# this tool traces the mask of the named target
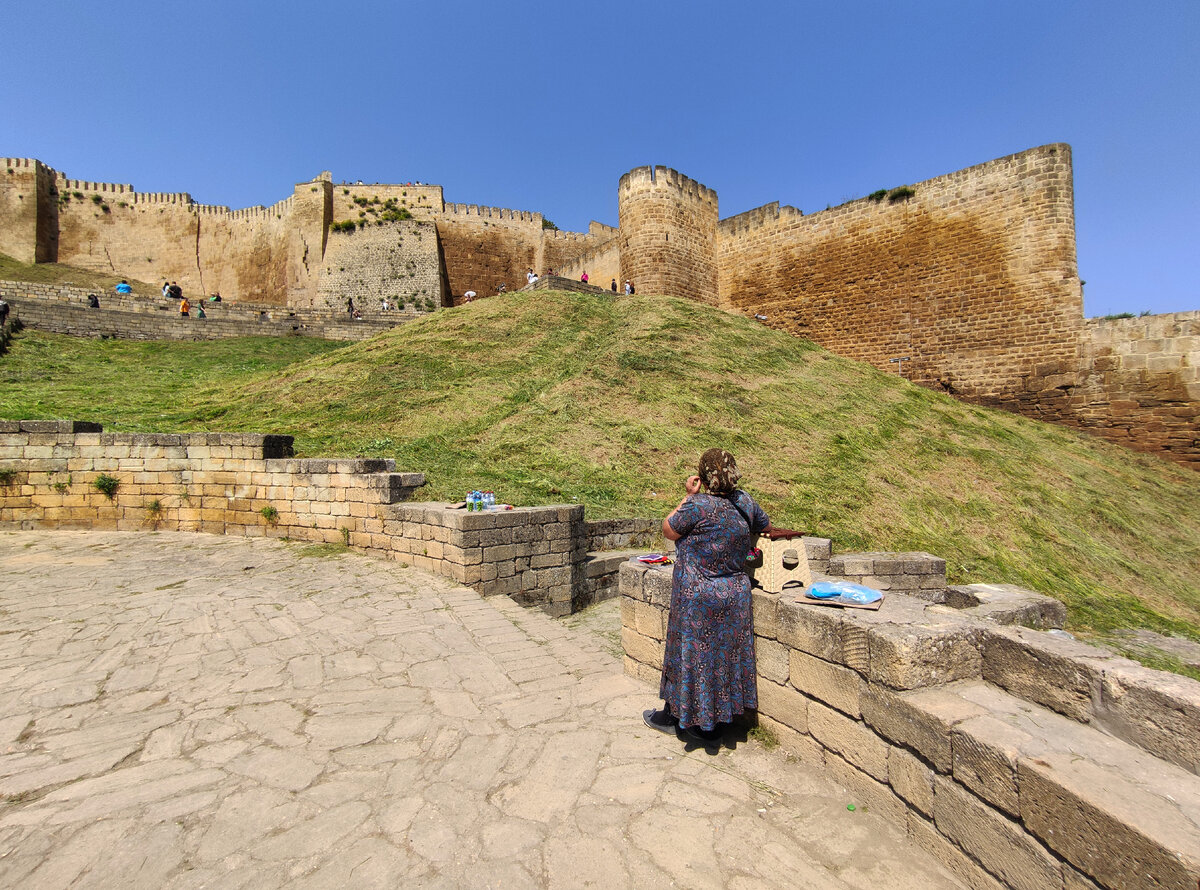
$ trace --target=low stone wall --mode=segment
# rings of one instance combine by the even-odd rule
[[[144,340],[205,340],[252,336],[308,336],[336,340],[362,340],[418,317],[419,313],[387,312],[363,306],[363,319],[350,319],[347,313],[228,302],[202,302],[207,318],[199,318],[200,300],[193,303],[190,317],[181,317],[175,302],[129,295],[99,294],[101,309],[87,307],[88,290],[63,286],[0,281],[0,297],[10,302],[14,316],[33,329],[76,336]]]
[[[486,595],[502,594],[560,616],[616,590],[587,565],[589,545],[598,540],[629,540],[646,520],[598,524],[603,534],[589,530],[580,505],[533,507],[473,514],[444,503],[405,503],[424,482],[423,473],[396,473],[394,461],[363,459],[297,459],[292,456],[292,437],[249,434],[152,434],[104,433],[99,425],[73,421],[0,421],[0,527],[195,531],[345,544],[367,554],[399,560],[466,584]]]
[[[876,613],[797,603],[794,594],[753,593],[760,724],[773,730],[784,746],[806,760],[822,763],[860,802],[894,822],[974,888],[1196,888],[1200,879],[1200,682],[1152,670],[1084,643],[1005,623],[1021,619],[1042,596],[1001,586],[950,587],[945,598],[968,607],[961,611],[893,591]],[[627,672],[655,684],[659,681],[670,602],[672,570],[627,563],[621,567],[622,634]],[[1052,608],[1036,612],[1039,622],[1061,620]]]

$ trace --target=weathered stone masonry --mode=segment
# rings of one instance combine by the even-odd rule
[[[945,600],[968,608],[954,609],[892,589],[879,612],[846,611],[794,602],[794,594],[753,593],[760,724],[771,729],[789,752],[824,765],[860,802],[899,826],[974,888],[1196,888],[1200,881],[1200,682],[1156,671],[1085,644],[1019,625],[1052,626],[1062,622],[1062,605],[1004,586],[972,585],[947,590]],[[627,673],[658,683],[670,603],[671,571],[626,563],[621,570],[622,635]],[[890,570],[918,564],[923,555],[879,555]],[[825,555],[807,538],[810,566],[819,573]],[[865,570],[858,556],[845,558]]]
[[[195,531],[231,535],[284,537],[302,542],[342,543],[367,554],[398,560],[453,579],[489,595],[504,595],[557,616],[616,594],[616,564],[622,558],[589,551],[619,549],[647,536],[648,523],[641,521],[586,523],[580,505],[529,507],[500,512],[468,513],[443,503],[412,503],[407,501],[425,482],[423,474],[395,472],[394,460],[293,458],[291,437],[250,434],[105,434],[97,424],[68,421],[0,421],[0,527]],[[117,481],[111,499],[95,485],[102,475]]]

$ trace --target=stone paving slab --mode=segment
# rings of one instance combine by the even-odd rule
[[[623,675],[614,645],[615,606],[564,622],[397,564],[275,541],[188,534],[0,531],[0,887],[344,888],[395,887],[550,888],[671,886],[705,888],[952,888],[961,886],[898,830],[860,807],[823,772],[744,740],[714,755],[643,727],[640,712],[654,703],[654,690]]]

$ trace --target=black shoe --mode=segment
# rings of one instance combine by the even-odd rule
[[[719,726],[711,730],[704,730],[697,726],[680,728],[680,734],[687,741],[709,748],[718,747],[725,732]]]
[[[643,712],[643,717],[645,724],[649,727],[664,733],[671,734],[675,734],[678,723],[677,719],[670,713],[669,709],[655,710],[651,709]]]

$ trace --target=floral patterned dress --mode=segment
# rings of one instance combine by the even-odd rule
[[[770,524],[767,516],[748,494],[739,490],[733,496],[750,521],[750,527],[730,499],[701,493],[695,494],[669,519],[671,527],[683,537],[676,543],[676,556],[660,694],[682,726],[710,730],[757,706],[757,696],[750,581],[745,572],[745,559],[755,533],[761,532]]]

